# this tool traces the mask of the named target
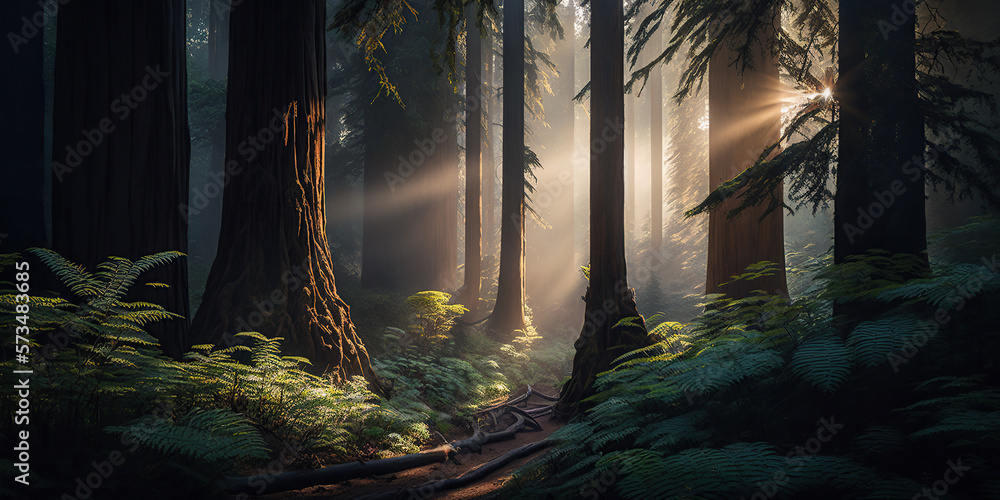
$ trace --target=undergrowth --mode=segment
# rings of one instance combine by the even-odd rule
[[[148,324],[177,316],[152,303],[124,301],[127,293],[148,270],[183,256],[177,252],[163,252],[133,261],[113,256],[90,272],[49,250],[36,249],[31,251],[55,273],[73,296],[68,299],[18,293],[11,283],[3,283],[0,298],[0,328],[26,335],[4,338],[2,369],[8,371],[25,368],[12,357],[16,343],[29,345],[33,373],[30,380],[31,480],[33,493],[58,497],[62,494],[79,495],[91,490],[100,498],[122,491],[154,498],[169,490],[171,496],[212,497],[211,480],[223,474],[253,473],[263,470],[318,466],[355,458],[374,458],[416,451],[430,437],[422,414],[391,402],[380,401],[359,378],[342,385],[303,371],[305,359],[280,355],[280,340],[257,333],[240,333],[252,341],[252,345],[213,350],[211,346],[196,346],[180,362],[162,355],[157,340],[143,330]],[[97,488],[77,483],[115,456],[114,473],[103,476]],[[13,417],[4,422],[1,433],[9,443],[14,435]],[[6,392],[3,399],[12,412],[18,404],[16,393]],[[20,260],[18,255],[0,255],[0,269]],[[233,358],[240,350],[249,352],[250,363],[239,363]],[[201,481],[176,481],[178,470]],[[19,314],[17,304],[27,304],[30,314]],[[18,499],[18,492],[1,488],[5,495]],[[3,459],[4,467],[13,470],[13,460]]]
[[[900,282],[892,279],[893,273],[906,273],[908,264],[903,257],[874,253],[839,266],[820,264],[815,285],[793,300],[762,294],[739,300],[710,296],[707,312],[686,325],[650,318],[659,341],[655,346],[623,356],[616,368],[598,377],[597,406],[552,435],[559,445],[545,457],[518,470],[501,493],[504,498],[872,498],[922,498],[921,494],[955,498],[1000,498],[1000,389],[1000,367],[997,363],[1000,276],[996,252],[1000,245],[1000,224],[994,219],[982,218],[931,239],[933,274],[924,278]],[[864,303],[871,315],[846,331],[832,319],[831,303]]]

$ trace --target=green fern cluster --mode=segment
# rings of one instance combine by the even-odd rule
[[[361,455],[382,455],[415,451],[429,436],[426,426],[412,414],[404,414],[382,406],[377,396],[368,390],[366,381],[359,376],[340,386],[328,378],[310,374],[302,368],[309,361],[299,357],[281,355],[281,337],[269,338],[257,332],[245,332],[236,335],[250,340],[252,345],[236,345],[228,348],[212,351],[210,346],[194,346],[186,358],[199,373],[197,377],[203,389],[197,398],[198,404],[231,409],[244,415],[265,434],[274,437],[286,447],[310,451],[300,455],[304,462]],[[250,363],[237,363],[234,358],[240,353],[249,353]],[[364,432],[372,428],[384,429],[385,433]]]
[[[86,476],[89,463],[112,450],[124,453],[127,460],[102,491],[166,491],[160,486],[177,480],[165,471],[176,467],[204,480],[238,469],[250,469],[281,450],[295,450],[294,461],[307,465],[357,456],[383,456],[416,451],[430,436],[421,414],[395,404],[380,402],[361,378],[339,385],[301,370],[304,358],[280,356],[280,338],[268,338],[258,333],[241,333],[253,344],[212,351],[211,346],[195,346],[181,362],[162,356],[157,340],[144,330],[150,323],[177,317],[156,304],[125,301],[129,289],[140,284],[142,273],[183,256],[176,252],[166,252],[131,261],[113,256],[90,272],[48,250],[32,250],[65,284],[73,300],[30,295],[30,348],[35,364],[31,384],[31,413],[33,450],[39,450],[32,468],[40,483],[52,486],[56,498],[76,476]],[[15,290],[0,292],[0,327],[13,331],[17,321]],[[212,491],[191,482],[189,494],[209,495]],[[13,359],[4,359],[0,365],[5,370],[21,368]],[[13,336],[4,339],[4,353],[13,352]],[[0,265],[10,265],[18,256],[0,256]],[[3,435],[13,435],[11,417],[3,427]],[[16,408],[18,403],[7,394],[7,408]]]
[[[900,283],[891,277],[908,273],[909,261],[876,253],[838,269],[825,268],[817,274],[821,286],[793,301],[763,294],[740,300],[711,297],[705,314],[688,324],[669,323],[656,316],[647,321],[661,340],[654,346],[619,357],[619,367],[598,377],[594,408],[552,435],[560,444],[550,455],[519,470],[504,492],[506,497],[531,498],[802,498],[911,498],[940,479],[951,463],[972,467],[948,493],[955,498],[997,498],[1000,484],[1000,392],[995,353],[998,347],[996,301],[1000,291],[1000,273],[986,272],[987,262],[935,262],[932,276]],[[881,302],[883,312],[841,334],[830,317],[830,303],[834,301]],[[833,436],[820,432],[826,418],[844,426]],[[950,320],[942,322],[939,311],[946,311]],[[1000,228],[994,219],[990,229]]]

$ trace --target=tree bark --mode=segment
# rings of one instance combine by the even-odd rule
[[[903,15],[896,4],[887,0],[868,1],[843,0],[840,7],[840,76],[835,90],[840,112],[840,129],[834,217],[834,262],[839,264],[874,249],[913,256],[918,265],[917,274],[902,279],[913,278],[930,271],[927,254],[924,164],[924,121],[916,84],[915,40],[916,15]],[[863,316],[877,312],[868,305],[849,305],[834,303],[835,316],[851,316],[854,322],[863,320]]]
[[[592,78],[590,140],[591,149],[590,180],[590,252],[591,256],[590,281],[585,297],[586,305],[585,322],[578,340],[570,379],[563,387],[553,413],[554,418],[569,418],[582,409],[582,400],[593,393],[593,383],[597,374],[611,368],[613,360],[629,350],[647,345],[648,337],[644,322],[636,308],[634,291],[628,287],[624,242],[624,106],[623,77],[624,25],[622,0],[592,0],[591,71]],[[618,321],[624,318],[633,318],[634,326],[619,326]]]
[[[497,298],[488,327],[497,337],[505,340],[512,337],[514,330],[525,329],[524,303],[524,107],[524,0],[515,0],[503,5],[503,153],[501,207],[501,243]]]
[[[243,331],[259,331],[271,337],[284,337],[283,353],[310,358],[313,372],[330,374],[340,381],[358,374],[371,381],[376,392],[384,392],[371,367],[367,353],[355,331],[347,305],[337,296],[332,261],[325,234],[324,172],[326,71],[325,4],[322,0],[304,0],[286,5],[263,0],[246,0],[232,11],[227,108],[227,170],[230,174],[223,206],[223,220],[217,256],[210,272],[204,298],[192,325],[198,343],[234,343],[232,334]]]
[[[190,145],[187,105],[186,9],[182,0],[136,2],[121,0],[97,0],[68,3],[60,7],[55,68],[53,131],[52,248],[70,260],[91,268],[111,255],[134,259],[161,251],[187,252],[187,213]],[[154,302],[184,318],[151,324],[146,329],[159,339],[165,353],[178,358],[188,346],[188,302],[187,259],[180,259],[143,277],[151,282],[167,283],[169,288],[135,287],[127,299]]]
[[[476,26],[477,6],[471,3],[466,9],[466,94],[466,180],[465,257],[464,302],[469,311],[468,316],[473,318],[478,316],[478,308],[481,291],[482,246],[482,195],[481,191],[482,163],[481,149],[482,143],[482,95],[482,46],[479,28]]]
[[[23,252],[26,248],[46,246],[46,239],[44,214],[44,138],[45,100],[43,80],[43,27],[38,27],[32,22],[41,11],[36,1],[27,0],[11,0],[0,5],[0,26],[10,45],[0,49],[0,67],[7,68],[7,76],[0,81],[0,93],[2,100],[0,115],[5,117],[0,126],[0,164],[4,168],[5,181],[0,187],[0,213],[3,217],[0,227],[0,252]]]
[[[710,188],[714,189],[722,183],[734,177],[754,163],[764,149],[779,139],[781,122],[779,92],[780,86],[776,50],[776,31],[780,24],[780,14],[774,10],[772,23],[758,33],[747,34],[760,41],[754,47],[753,62],[748,66],[736,61],[735,40],[723,43],[711,59],[709,66]],[[724,293],[733,298],[744,298],[754,290],[762,290],[770,294],[787,296],[783,234],[783,213],[778,209],[759,221],[766,207],[762,205],[748,209],[735,218],[728,218],[728,211],[740,203],[735,195],[710,212],[706,293]],[[765,260],[777,263],[780,267],[773,276],[721,285],[732,280],[731,276],[742,274],[748,266]],[[780,187],[774,195],[782,196]]]

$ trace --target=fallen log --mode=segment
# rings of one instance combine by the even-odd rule
[[[472,437],[456,441],[417,453],[390,458],[373,460],[366,462],[358,461],[312,470],[286,472],[277,474],[242,477],[225,477],[216,484],[224,491],[231,493],[247,493],[260,494],[302,489],[311,486],[331,484],[360,477],[377,476],[446,461],[458,454],[480,451],[483,445],[514,438],[516,433],[524,429],[526,420],[523,415],[515,413],[517,420],[505,430],[491,433],[483,433],[477,428]]]
[[[356,500],[401,500],[411,498],[429,498],[437,493],[466,486],[487,477],[492,473],[515,460],[532,454],[553,444],[551,440],[545,439],[518,448],[498,457],[459,477],[441,480],[426,484],[421,487],[401,489],[364,496]]]

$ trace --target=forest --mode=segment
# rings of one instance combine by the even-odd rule
[[[1000,499],[1000,3],[988,0],[3,0],[0,4],[0,364],[3,410],[0,497],[14,499],[827,499]]]

